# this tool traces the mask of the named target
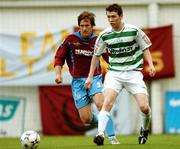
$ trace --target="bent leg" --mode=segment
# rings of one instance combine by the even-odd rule
[[[91,111],[91,104],[89,104],[83,107],[78,110],[80,117],[81,121],[85,124],[89,124],[93,121],[92,120],[96,121],[96,118],[93,118],[93,115]],[[94,123],[96,123],[95,121]]]
[[[115,136],[115,130],[113,121],[110,115],[108,113],[108,118],[106,127],[105,128],[106,134],[107,132],[108,137],[112,137]],[[99,112],[101,108],[102,108],[103,102],[103,94],[101,93],[99,93],[95,95],[93,99],[98,108]],[[99,116],[97,117],[102,117],[100,115],[102,115],[103,111],[102,113],[101,111]]]
[[[105,98],[102,109],[99,114],[98,119],[98,132],[104,132],[105,128],[107,131],[108,136],[113,136],[111,135],[115,134],[114,129],[114,125],[109,113],[114,103],[117,96],[117,94],[114,90],[110,89],[106,89],[105,92]],[[94,100],[96,104],[97,99],[95,98]],[[101,100],[103,101],[103,95]]]

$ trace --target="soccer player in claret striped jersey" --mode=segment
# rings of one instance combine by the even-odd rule
[[[137,27],[133,25],[127,24],[122,21],[123,16],[123,12],[121,6],[117,4],[111,4],[106,9],[106,13],[110,26],[101,32],[96,41],[95,47],[95,51],[92,60],[90,70],[88,77],[85,83],[85,87],[88,88],[90,87],[92,83],[94,71],[99,61],[99,56],[104,53],[106,48],[108,48],[109,58],[109,64],[108,71],[105,77],[104,88],[104,101],[103,106],[99,114],[98,133],[94,138],[94,142],[98,145],[103,145],[104,139],[104,130],[109,119],[109,113],[118,95],[121,91],[124,88],[134,96],[141,111],[142,120],[142,124],[140,132],[138,139],[139,144],[143,144],[147,142],[148,136],[149,127],[151,116],[151,108],[150,110],[148,95],[146,86],[143,80],[143,76],[141,72],[143,65],[143,56],[148,64],[148,68],[149,74],[152,78],[156,72],[153,64],[151,55],[149,49],[151,43],[149,39],[143,31]]]
[[[55,81],[58,84],[62,83],[62,68],[66,60],[70,73],[73,77],[72,84],[72,91],[75,105],[78,110],[81,119],[84,124],[98,124],[97,114],[91,111],[91,104],[93,100],[99,111],[101,108],[103,103],[102,84],[102,78],[100,64],[96,68],[93,76],[93,80],[91,88],[87,89],[85,88],[84,84],[87,78],[89,72],[91,61],[94,51],[94,46],[97,36],[93,32],[93,28],[95,25],[95,14],[86,11],[81,13],[78,17],[79,32],[76,32],[67,36],[67,37],[58,49],[55,56],[55,68],[57,73]],[[110,144],[119,144],[119,142],[116,138],[115,134],[114,125],[112,119],[110,118],[107,123],[106,131],[109,139]]]

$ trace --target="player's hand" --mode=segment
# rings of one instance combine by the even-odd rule
[[[150,77],[154,77],[156,73],[156,70],[154,66],[152,65],[153,66],[149,66],[148,70],[149,74]]]
[[[57,84],[63,83],[62,82],[63,80],[61,75],[57,74],[55,81]]]
[[[91,86],[93,78],[90,77],[89,76],[85,82],[84,87],[87,89],[89,89]]]

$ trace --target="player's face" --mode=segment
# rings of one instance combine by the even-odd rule
[[[117,12],[111,12],[107,11],[106,14],[109,22],[113,29],[117,30],[121,28],[122,18],[122,14],[120,17]]]
[[[91,35],[93,31],[93,25],[92,27],[91,23],[89,19],[84,19],[82,20],[81,20],[79,28],[80,28],[80,33],[83,38],[89,38]]]

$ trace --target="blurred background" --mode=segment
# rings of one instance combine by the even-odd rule
[[[83,11],[90,11],[96,14],[96,23],[95,34],[108,26],[105,10],[106,6],[113,3],[121,4],[124,12],[124,22],[135,25],[144,30],[151,40],[153,44],[151,51],[154,63],[157,70],[157,75],[152,79],[147,76],[146,71],[146,64],[143,71],[148,88],[152,110],[151,134],[158,134],[168,133],[175,134],[180,133],[180,65],[180,27],[180,0],[93,0],[89,1],[81,0],[0,0],[0,137],[16,137],[26,130],[32,129],[44,135],[93,135],[97,132],[96,128],[82,125],[74,105],[71,92],[71,78],[68,72],[67,66],[64,67],[63,72],[64,82],[61,86],[57,86],[54,81],[55,77],[55,72],[53,67],[54,55],[57,49],[65,37],[77,28],[77,16]],[[111,112],[115,122],[116,133],[125,135],[138,133],[140,125],[139,110],[135,101],[124,89],[119,96]],[[97,110],[93,105],[92,109]]]

